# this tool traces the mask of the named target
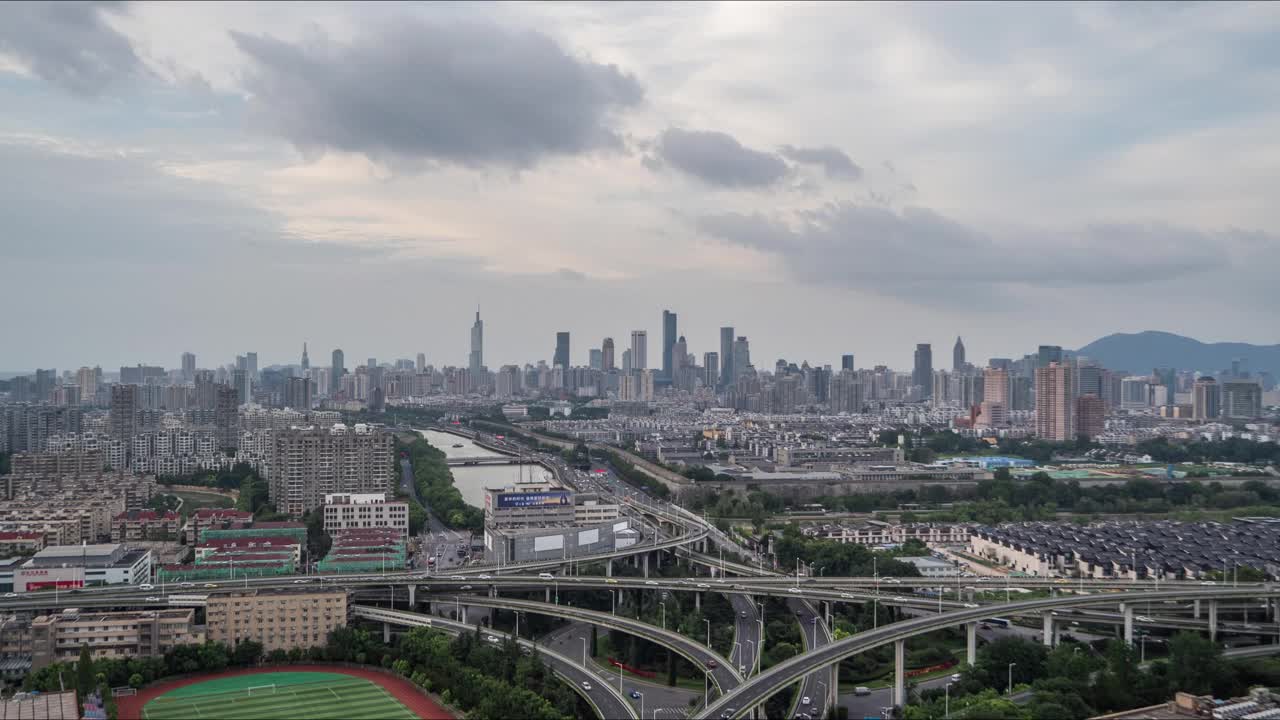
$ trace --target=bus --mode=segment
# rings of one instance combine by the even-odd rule
[[[1002,618],[988,618],[980,621],[981,623],[996,627],[1007,629],[1011,626],[1009,620]]]

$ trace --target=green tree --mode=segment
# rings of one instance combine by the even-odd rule
[[[128,682],[129,686],[135,689],[139,688],[145,683],[143,675],[134,672],[129,678]]]
[[[81,697],[91,692],[94,687],[94,664],[91,655],[90,647],[86,644],[82,644],[80,650],[79,658],[76,664],[77,680],[77,689]]]
[[[1170,687],[1195,694],[1206,694],[1229,688],[1232,680],[1232,669],[1223,661],[1220,646],[1197,633],[1179,632],[1170,640],[1167,679]]]

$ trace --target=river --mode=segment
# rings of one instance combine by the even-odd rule
[[[497,465],[493,466],[466,466],[450,468],[454,479],[454,484],[460,492],[465,502],[477,508],[484,508],[485,489],[506,487],[521,481],[554,481],[553,475],[541,465]],[[432,430],[418,431],[430,444],[443,451],[448,458],[459,457],[493,457],[503,455],[478,446],[468,439],[450,434]]]

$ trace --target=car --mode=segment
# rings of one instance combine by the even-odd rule
[[[720,718],[724,720],[731,718],[733,718],[737,711],[736,708],[730,707],[721,713]]]
[[[707,662],[706,664],[709,669],[714,669],[718,668],[718,662],[713,659]]]
[[[144,583],[139,585],[139,589],[144,590],[150,590],[154,589],[154,585],[149,583]]]
[[[892,577],[884,578],[884,582],[892,584],[900,584],[902,580]]]
[[[194,583],[188,582],[184,582],[179,586],[182,587],[187,588],[194,587]],[[294,581],[297,582],[302,582],[300,581]]]
[[[849,593],[840,593],[840,597],[844,599],[854,599],[853,595]]]
[[[962,675],[959,673],[955,673],[950,676],[950,680],[953,682],[958,682],[962,679]]]
[[[149,596],[144,599],[148,602],[163,602],[163,598],[155,596]]]
[[[1216,585],[1216,582],[1212,581],[1202,581],[1199,585],[1206,586],[1212,586]]]
[[[1152,620],[1149,616],[1137,615],[1133,618],[1140,622],[1152,622]]]
[[[988,630],[992,627],[990,624],[983,622],[985,623],[980,623],[980,629]]]
[[[974,603],[965,603],[962,605],[966,608],[978,608],[979,606],[978,604]]]
[[[493,644],[497,644],[502,641],[496,636],[489,635],[485,637],[485,641]]]
[[[746,588],[745,586],[738,584],[734,584],[733,586],[732,584],[732,589],[737,590],[745,590]]]
[[[6,598],[10,598],[17,597],[17,594],[13,592],[8,592],[4,594],[5,599]]]
[[[458,589],[464,591],[471,590],[472,586],[468,584],[469,585],[463,585]]]
[[[699,588],[705,589],[709,589],[711,585],[704,583],[698,583],[696,586]]]
[[[482,574],[478,576],[478,579],[484,580],[488,580],[491,579],[491,576],[487,574]]]
[[[641,693],[637,690],[634,689],[630,691],[629,696],[633,699],[638,699],[641,697]]]
[[[586,681],[581,682],[581,686],[584,690],[588,691],[592,690],[592,686],[590,682]]]
[[[552,574],[543,572],[544,573],[539,573],[538,577],[541,579],[545,579],[550,580],[555,578]]]
[[[660,584],[656,581],[650,580],[649,581],[645,581],[645,585],[654,586],[656,586]]]
[[[800,588],[796,587],[792,587],[787,590],[789,593],[800,594],[803,592]]]
[[[606,581],[607,584],[618,584],[618,580],[617,580],[613,578],[607,578]]]
[[[743,618],[747,618],[748,614],[745,610],[741,611],[740,610],[739,616]]]
[[[305,584],[311,582],[307,579],[297,579],[293,581],[293,584]]]
[[[808,695],[801,698],[801,706],[809,706],[811,703],[811,699]]]
[[[871,694],[871,690],[865,686],[858,686],[854,688],[854,696],[867,696]]]

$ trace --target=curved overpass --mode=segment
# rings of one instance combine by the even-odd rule
[[[605,720],[621,719],[640,720],[630,703],[611,685],[591,674],[589,669],[556,652],[519,637],[516,641],[521,647],[537,653],[545,659],[555,673],[568,684],[594,708],[599,717]],[[383,608],[357,605],[352,607],[353,616],[366,620],[417,627],[422,626],[434,628],[454,635],[473,631],[474,627],[449,619],[405,611],[390,610]],[[508,640],[511,634],[486,628],[483,633]],[[592,691],[584,690],[583,681],[592,684]]]
[[[852,636],[787,660],[745,682],[734,690],[726,693],[704,710],[700,718],[736,717],[807,674],[856,654],[890,643],[895,643],[899,664],[903,651],[902,642],[911,637],[957,625],[976,622],[993,614],[1018,614],[1077,606],[1171,600],[1212,600],[1280,596],[1280,590],[1232,589],[1203,590],[1195,591],[1130,592],[1106,595],[1034,600],[975,608],[971,608],[898,622]],[[899,698],[901,694],[901,673],[899,673]]]
[[[712,680],[722,692],[726,692],[742,683],[742,677],[728,660],[710,648],[680,634],[659,628],[642,621],[617,615],[564,605],[555,605],[541,602],[472,596],[446,596],[432,595],[432,601],[446,604],[453,602],[460,606],[499,608],[553,616],[565,619],[581,621],[632,634],[665,647],[679,654],[701,669],[708,669],[709,662],[714,661],[718,667],[709,670]]]

